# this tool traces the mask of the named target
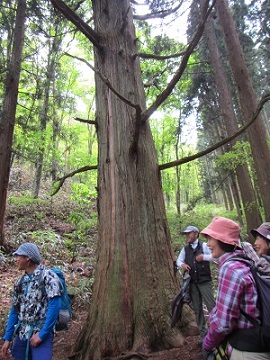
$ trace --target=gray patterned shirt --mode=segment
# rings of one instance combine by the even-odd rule
[[[61,295],[59,279],[57,275],[50,269],[46,268],[42,265],[39,265],[32,274],[25,274],[15,282],[12,297],[12,304],[18,313],[19,324],[18,331],[20,339],[28,339],[34,333],[40,331],[45,321],[48,308],[48,299]]]

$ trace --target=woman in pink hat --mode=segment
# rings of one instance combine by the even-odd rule
[[[229,360],[263,360],[270,359],[270,352],[260,344],[260,338],[257,338],[255,333],[254,322],[259,321],[260,312],[257,307],[257,289],[249,267],[250,259],[246,257],[244,252],[241,248],[240,239],[240,228],[237,223],[229,219],[222,217],[215,217],[212,221],[201,233],[208,241],[207,244],[211,252],[213,257],[218,259],[219,267],[218,286],[216,304],[209,316],[210,325],[203,344],[204,354],[205,358],[213,351],[222,344]],[[253,324],[247,317],[254,319]],[[240,260],[235,259],[236,255]]]

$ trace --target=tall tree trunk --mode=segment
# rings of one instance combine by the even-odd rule
[[[33,197],[38,198],[40,187],[42,175],[44,157],[45,149],[45,134],[47,126],[49,110],[49,105],[50,103],[49,98],[50,94],[51,84],[54,78],[56,58],[56,56],[59,50],[59,39],[55,36],[52,43],[48,53],[47,64],[47,73],[46,80],[44,86],[44,99],[39,118],[40,122],[41,140],[38,146],[38,154],[37,156],[35,176],[33,186]]]
[[[217,0],[216,5],[218,16],[224,36],[228,53],[229,60],[237,87],[243,119],[247,122],[252,118],[257,106],[257,101],[251,78],[244,58],[244,54],[242,48],[237,32],[236,27],[230,12],[227,0]],[[267,142],[266,133],[263,121],[260,114],[253,124],[247,131],[255,166],[260,191],[264,209],[264,213],[265,219],[270,219],[270,194],[269,189],[270,167],[265,164],[270,164],[270,154]],[[258,220],[257,226],[260,222]]]
[[[174,258],[166,216],[156,154],[149,124],[141,122],[135,110],[120,99],[96,75],[96,116],[99,145],[98,186],[99,232],[97,271],[93,291],[93,296],[87,320],[75,346],[76,359],[101,359],[105,357],[116,356],[125,351],[150,351],[183,345],[183,335],[170,327],[170,300],[175,292],[177,284],[175,279],[173,265]],[[145,110],[145,97],[137,53],[136,40],[129,0],[92,0],[95,28],[100,37],[101,50],[95,49],[95,64],[106,79],[110,81],[116,91]],[[137,146],[133,146],[138,128],[139,134]]]
[[[18,0],[18,4],[16,14],[16,18],[14,34],[13,48],[5,85],[5,90],[2,114],[0,120],[0,200],[0,244],[4,245],[4,222],[6,206],[7,194],[9,179],[13,137],[15,121],[16,110],[18,95],[18,89],[21,67],[21,62],[24,37],[24,28],[26,8],[26,0]]]
[[[224,188],[226,193],[226,196],[228,200],[229,211],[232,211],[234,208],[234,204],[232,194],[230,181],[227,180],[229,179],[227,179],[224,184]]]
[[[177,213],[180,218],[181,214],[181,189],[180,185],[181,177],[181,167],[177,167],[175,168],[176,176],[176,193],[175,195],[176,199],[176,203]],[[181,132],[181,114],[179,114],[178,123],[178,130],[176,134],[177,140],[176,138],[175,150],[176,158],[178,161],[179,157],[179,143]]]
[[[239,223],[243,226],[243,218],[242,203],[240,197],[239,189],[234,172],[231,177],[231,187],[234,200],[235,206],[237,210],[238,218]]]
[[[215,81],[219,95],[219,101],[222,118],[224,124],[228,135],[230,136],[236,132],[238,128],[232,101],[232,95],[229,89],[228,82],[224,71],[224,67],[221,61],[221,55],[219,51],[213,22],[213,18],[209,18],[206,24],[206,36],[209,50],[210,58],[214,73]],[[257,203],[248,168],[246,164],[241,164],[236,167],[236,174],[240,190],[248,229],[251,229],[257,226],[262,220],[258,204]],[[230,144],[230,148],[237,142],[234,140]]]
[[[52,153],[51,174],[51,178],[53,183],[57,180],[57,176],[59,167],[57,156],[58,142],[57,140],[59,136],[60,130],[60,124],[58,119],[58,115],[56,109],[56,107],[53,102],[52,115],[52,144],[51,142],[52,149]],[[57,99],[56,83],[56,79],[54,76],[53,83],[53,99]]]
[[[227,196],[227,192],[226,192],[224,184],[222,184],[221,187],[223,199],[224,205],[226,210],[228,211],[230,210],[229,205],[228,199]]]
[[[205,165],[207,182],[209,186],[210,197],[211,198],[206,200],[208,200],[214,204],[217,204],[217,201],[216,194],[213,187],[212,176],[211,172],[213,173],[212,169],[213,167],[212,162],[207,155],[205,158]]]

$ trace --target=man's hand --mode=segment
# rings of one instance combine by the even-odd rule
[[[215,355],[213,351],[207,352],[209,351],[206,351],[203,347],[202,351],[203,357],[204,360],[215,360]]]
[[[198,262],[202,262],[203,260],[203,254],[200,254],[196,256],[196,261]]]
[[[3,359],[5,359],[8,353],[8,350],[10,345],[10,341],[6,340],[5,341],[2,347],[1,351],[1,355]]]
[[[39,333],[34,334],[30,339],[30,342],[31,346],[36,347],[37,347],[41,344],[42,340],[39,337]]]
[[[182,269],[186,271],[188,271],[192,268],[187,264],[183,263],[181,266]]]

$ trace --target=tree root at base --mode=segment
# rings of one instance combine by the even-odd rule
[[[124,354],[117,357],[107,357],[102,360],[130,360],[135,359],[133,360],[141,359],[143,360],[152,357],[152,355],[149,355],[137,352],[131,352]]]

